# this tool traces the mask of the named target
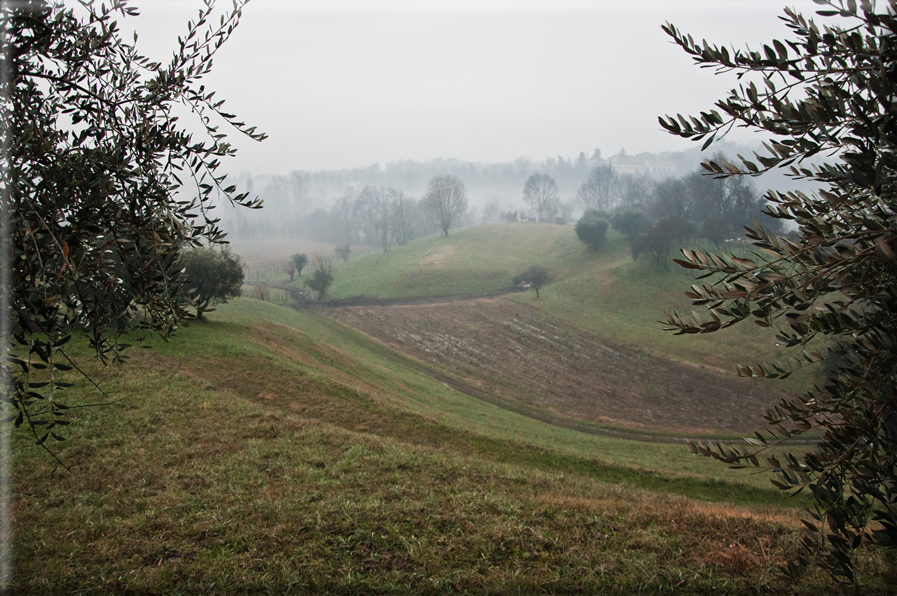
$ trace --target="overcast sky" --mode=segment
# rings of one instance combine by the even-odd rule
[[[600,148],[605,158],[625,148],[627,153],[684,149],[692,144],[663,132],[657,122],[658,115],[703,111],[735,84],[734,80],[697,67],[660,29],[667,20],[698,38],[743,48],[786,36],[787,29],[779,18],[786,3],[770,0],[587,0],[519,1],[252,0],[243,12],[242,22],[216,59],[214,71],[205,80],[237,115],[270,135],[261,145],[233,137],[241,153],[225,167],[232,172],[251,171],[258,174],[365,166],[375,163],[452,157],[467,161],[510,161],[522,155],[539,162],[547,157],[571,157]],[[142,16],[121,22],[141,34],[140,48],[149,56],[165,61],[201,4],[198,0],[135,0]],[[817,8],[811,0],[788,3],[808,15]]]

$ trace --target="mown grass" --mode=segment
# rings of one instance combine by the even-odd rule
[[[251,592],[414,593],[652,592],[809,593],[835,589],[824,576],[812,574],[794,589],[775,577],[775,567],[792,557],[798,530],[794,510],[772,504],[777,493],[733,479],[686,471],[663,471],[666,445],[638,445],[650,455],[611,450],[624,443],[547,427],[460,395],[420,375],[407,372],[352,331],[315,316],[301,315],[251,300],[239,300],[184,331],[171,342],[137,354],[125,369],[90,370],[104,378],[103,389],[123,401],[103,408],[79,410],[66,442],[55,444],[71,472],[55,469],[49,459],[19,434],[15,444],[16,520],[14,593],[247,593]],[[868,593],[885,593],[895,579],[880,551],[862,553]],[[93,399],[82,383],[69,392],[72,401]],[[733,494],[748,505],[732,505]],[[713,493],[710,484],[728,487]]]

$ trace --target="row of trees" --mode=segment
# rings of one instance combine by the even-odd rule
[[[586,212],[607,212],[620,207],[631,207],[643,205],[653,192],[659,180],[648,175],[619,174],[611,163],[596,166],[590,169],[586,181],[582,183],[576,194],[575,202],[563,202],[560,198],[560,191],[557,183],[550,175],[542,173],[532,174],[525,183],[523,193],[523,201],[528,206],[531,217],[536,221],[566,223],[576,207],[582,208]]]
[[[412,240],[441,230],[447,237],[449,230],[463,220],[468,208],[467,194],[464,184],[456,176],[437,176],[431,179],[426,195],[420,201],[405,195],[402,191],[391,188],[365,186],[357,195],[350,190],[337,200],[330,213],[317,213],[322,229],[331,231],[330,239],[349,245],[355,243],[380,246],[385,253],[394,245],[401,246]]]
[[[567,203],[574,204],[577,189],[595,166],[611,163],[596,149],[571,158],[557,157],[536,162],[522,157],[505,163],[473,163],[452,159],[438,159],[425,162],[406,161],[360,168],[316,172],[294,171],[286,175],[256,176],[247,173],[240,176],[240,187],[258,195],[265,201],[266,211],[251,214],[235,211],[226,211],[227,227],[237,235],[247,237],[268,233],[273,229],[281,235],[305,235],[302,223],[318,210],[328,212],[347,187],[355,189],[353,196],[363,187],[400,189],[407,195],[418,197],[426,195],[429,182],[436,175],[454,176],[465,183],[468,198],[483,210],[482,220],[499,221],[487,213],[494,202],[498,206],[496,210],[515,210],[525,181],[534,171],[556,180],[561,195],[568,198]],[[657,156],[647,154],[631,158],[638,162],[661,160],[665,163],[695,162],[694,156],[684,155]],[[630,157],[619,154],[611,158],[614,162],[627,161]]]
[[[590,159],[582,155],[575,162],[577,167],[567,167],[573,162],[559,158],[541,163],[521,159],[507,165],[508,171],[496,178],[501,185],[482,187],[482,172],[476,168],[446,167],[447,173],[421,181],[417,177],[436,168],[435,164],[417,167],[405,163],[415,174],[404,184],[405,176],[390,176],[376,168],[350,171],[353,176],[324,173],[293,172],[286,176],[266,177],[261,193],[265,201],[266,211],[249,217],[237,211],[233,217],[228,211],[229,226],[239,237],[251,237],[259,234],[314,237],[319,240],[340,243],[363,243],[382,246],[385,238],[390,245],[400,244],[405,236],[413,238],[433,233],[442,228],[425,211],[414,209],[421,204],[410,196],[426,196],[434,178],[450,177],[463,182],[467,201],[480,203],[462,216],[463,224],[532,221],[569,223],[575,211],[589,209],[608,211],[622,204],[637,203],[658,174],[645,172],[639,175],[618,173],[616,161],[626,161],[625,156],[613,156],[613,163],[602,159],[597,149]],[[386,205],[399,201],[406,203],[399,209],[396,235],[384,237],[382,230]],[[362,213],[353,213],[362,192],[373,196],[363,197],[371,203],[361,208],[369,212],[362,223]],[[339,195],[331,188],[335,181],[346,179]],[[247,189],[258,190],[251,176],[242,181]],[[519,209],[522,187],[524,208]],[[476,186],[476,192],[471,191],[468,181]],[[665,171],[675,169],[668,165]],[[644,156],[649,160],[657,156]]]
[[[577,233],[583,242],[595,250],[602,244],[608,224],[629,238],[634,259],[648,258],[659,268],[669,268],[671,250],[697,238],[706,239],[720,247],[725,240],[733,240],[742,236],[744,227],[753,227],[753,220],[759,221],[776,232],[782,228],[776,220],[762,212],[768,201],[758,194],[750,180],[743,177],[714,178],[694,172],[686,176],[657,181],[639,180],[639,194],[627,196],[626,202],[618,201],[615,209],[611,212],[588,208],[577,226]],[[583,188],[582,195],[595,192],[589,204],[610,204],[594,197],[607,197],[609,179],[619,185],[626,177],[615,177],[611,169],[595,168],[602,171]]]

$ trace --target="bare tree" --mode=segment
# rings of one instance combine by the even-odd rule
[[[447,238],[449,229],[459,216],[467,210],[467,200],[465,186],[456,176],[437,176],[430,181],[427,193],[423,200],[423,205],[432,219],[443,231]]]
[[[669,217],[674,217],[688,220],[693,211],[692,206],[695,190],[690,188],[686,180],[679,178],[670,178],[657,183],[654,189],[654,198],[649,209],[651,216],[655,219],[661,219]],[[708,181],[712,184],[713,180],[700,176],[696,176],[703,181]]]
[[[391,196],[398,192],[393,189],[365,186],[359,194],[355,203],[355,212],[359,215],[367,237],[380,245],[384,252],[389,251],[391,244],[391,233],[390,216]]]
[[[351,188],[347,188],[343,194],[334,204],[332,211],[339,224],[340,229],[344,237],[344,241],[348,245],[352,244],[353,240],[353,235],[356,228],[356,223],[355,212],[353,208],[355,199],[354,194]]]
[[[556,216],[559,206],[559,192],[557,182],[550,175],[537,173],[532,175],[526,180],[523,192],[523,199],[529,206],[531,210],[537,214],[538,221],[552,220]]]
[[[636,175],[629,174],[618,177],[617,181],[617,186],[621,203],[624,207],[632,207],[636,205],[644,205],[649,201],[652,190],[652,185],[650,180],[644,175]]]
[[[300,214],[304,214],[308,211],[310,198],[309,180],[310,176],[309,173],[301,171],[292,171],[289,175],[289,180],[291,207],[293,211]]]
[[[611,164],[597,166],[590,171],[588,180],[581,186],[578,192],[578,198],[587,209],[592,209],[600,211],[609,211],[611,200],[615,185],[616,179],[616,175]]]
[[[417,201],[411,197],[407,197],[400,191],[393,191],[390,201],[390,215],[392,235],[397,245],[402,246],[411,240],[415,237],[415,224],[417,213]]]

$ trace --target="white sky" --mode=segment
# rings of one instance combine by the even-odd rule
[[[241,24],[217,56],[214,71],[205,81],[238,116],[271,136],[261,145],[232,136],[241,152],[225,166],[229,172],[250,171],[260,174],[364,166],[408,159],[427,160],[438,157],[484,162],[509,161],[523,155],[537,161],[560,155],[568,158],[600,148],[605,157],[624,149],[629,153],[685,149],[692,144],[663,132],[656,120],[659,115],[705,111],[735,83],[733,76],[721,77],[696,67],[685,53],[672,44],[659,27],[667,20],[697,38],[741,48],[788,36],[780,17],[786,3],[772,0],[557,0],[553,1],[341,0],[252,0],[244,11]],[[137,28],[143,53],[165,62],[201,4],[198,0],[134,0],[142,15],[122,22],[123,29]],[[810,0],[789,3],[809,17],[818,7]]]

